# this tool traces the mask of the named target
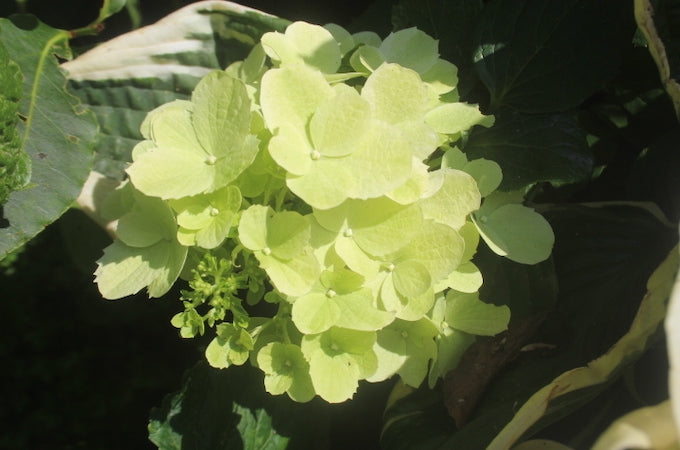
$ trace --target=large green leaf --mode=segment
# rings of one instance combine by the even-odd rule
[[[313,403],[307,404],[296,403],[285,396],[271,396],[264,391],[263,374],[249,364],[231,367],[227,370],[214,369],[202,361],[188,372],[181,390],[165,398],[161,407],[152,410],[149,426],[149,439],[162,450],[242,449],[247,450],[276,450],[288,448],[319,448],[326,430],[325,416]]]
[[[474,58],[480,77],[491,93],[491,104],[493,111],[504,105],[525,112],[556,112],[574,107],[601,88],[603,84],[615,74],[620,61],[622,50],[629,44],[635,29],[633,21],[631,3],[614,0],[593,1],[589,0],[567,0],[555,2],[541,0],[497,1],[488,2],[483,12],[476,37]]]
[[[387,412],[382,438],[385,448],[413,448],[416,442],[426,442],[421,448],[486,448],[496,434],[512,419],[520,405],[562,373],[583,366],[602,355],[629,330],[632,319],[646,292],[646,284],[649,276],[677,239],[675,231],[646,209],[631,205],[610,205],[590,206],[569,205],[550,208],[543,212],[555,230],[556,240],[554,256],[560,291],[557,305],[532,341],[553,345],[549,359],[538,351],[522,352],[509,367],[494,379],[465,425],[456,430],[451,419],[447,417],[441,398],[421,390],[398,401]],[[531,434],[567,415],[604,392],[620,375],[624,368],[633,363],[649,342],[646,334],[641,346],[627,347],[608,375],[587,387],[553,399],[539,422],[532,421]],[[531,301],[517,303],[519,292],[505,289],[522,279],[517,272],[490,271],[492,265],[479,263],[485,277],[483,298],[507,300],[513,313],[524,315],[536,310]],[[595,420],[596,409],[585,411],[578,411],[585,421],[580,426]],[[533,302],[540,304],[542,290],[534,290]],[[417,428],[424,423],[430,423],[426,428]]]
[[[173,13],[154,24],[119,36],[64,64],[73,90],[98,117],[101,127],[96,146],[95,169],[109,176],[122,178],[125,163],[130,161],[130,153],[133,146],[142,139],[139,128],[147,113],[161,104],[177,99],[188,99],[199,80],[212,70],[225,68],[233,62],[244,59],[263,33],[273,30],[283,30],[288,22],[253,9],[225,1],[204,1],[187,6]]]
[[[57,56],[69,59],[68,32],[54,29],[40,22],[31,16],[15,16],[12,20],[0,19],[0,36],[12,59],[19,65],[25,78],[19,112],[23,120],[18,123],[18,129],[22,137],[22,146],[32,160],[32,177],[29,185],[22,190],[13,192],[4,206],[3,222],[0,226],[0,258],[34,236],[68,209],[78,195],[92,166],[92,146],[97,128],[94,116],[82,107],[78,99],[65,90],[66,80],[57,63]]]
[[[631,325],[630,330],[603,355],[584,366],[567,371],[534,394],[517,412],[510,423],[496,436],[488,448],[493,449],[506,449],[519,440],[528,429],[547,416],[556,416],[560,414],[559,410],[574,407],[563,400],[571,394],[581,392],[581,402],[590,396],[589,388],[606,385],[620,373],[622,369],[639,356],[649,345],[664,319],[666,312],[666,304],[671,292],[678,269],[678,252],[676,246],[654,272],[646,283],[647,292]]]
[[[483,158],[495,161],[502,167],[503,178],[500,190],[512,190],[519,189],[538,182],[547,181],[556,186],[583,181],[589,179],[592,171],[592,157],[586,143],[586,134],[571,114],[533,115],[507,112],[497,116],[494,126],[489,128],[477,127],[473,130],[464,149],[469,159]]]

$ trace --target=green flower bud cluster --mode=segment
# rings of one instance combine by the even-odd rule
[[[481,114],[477,106],[457,101],[457,67],[439,58],[437,41],[416,29],[397,31],[383,40],[373,33],[350,34],[337,25],[319,26],[295,21],[282,33],[266,33],[245,60],[204,77],[189,100],[171,102],[151,112],[142,125],[144,140],[134,148],[128,183],[107,201],[110,218],[118,218],[117,240],[106,249],[95,275],[101,291],[106,298],[120,298],[147,287],[150,296],[161,296],[180,276],[189,279],[189,290],[183,292],[184,310],[171,320],[185,338],[200,335],[213,326],[217,334],[206,350],[207,359],[215,368],[250,362],[264,371],[266,389],[273,394],[286,393],[296,401],[307,401],[317,395],[332,403],[352,398],[360,380],[378,382],[398,374],[407,385],[418,386],[427,378],[431,384],[457,364],[461,351],[478,335],[494,335],[508,327],[509,308],[480,301],[478,291],[483,277],[472,261],[481,236],[500,254],[512,258],[519,246],[506,247],[517,236],[526,236],[547,223],[515,197],[495,192],[503,176],[497,163],[485,160],[469,161],[456,146],[473,125],[491,126],[494,118]],[[520,257],[531,264],[549,257],[552,233],[547,225],[546,237]],[[508,228],[504,222],[509,218],[522,224]]]

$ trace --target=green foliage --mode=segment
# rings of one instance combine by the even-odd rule
[[[20,95],[11,95],[15,102],[21,99],[11,123],[16,126],[16,132],[9,128],[9,136],[15,132],[20,135],[20,143],[13,138],[13,145],[20,145],[18,156],[21,160],[23,154],[30,156],[31,177],[29,185],[20,190],[12,192],[4,205],[2,215],[4,225],[0,229],[0,258],[34,236],[69,208],[78,195],[92,165],[92,144],[97,128],[93,115],[82,107],[79,101],[65,90],[66,80],[58,65],[57,56],[67,59],[71,57],[67,43],[69,36],[68,32],[51,28],[29,16],[17,16],[12,20],[0,19],[0,36],[8,54],[8,58],[16,63],[24,77]],[[17,172],[23,186],[26,182],[28,164],[18,163],[26,168]],[[4,76],[2,84],[13,83]],[[11,77],[16,80],[16,70]],[[23,119],[17,120],[16,113]],[[7,120],[3,114],[3,123]]]
[[[214,326],[216,335],[204,351],[210,365],[221,368],[252,362],[265,372],[265,386],[274,394],[286,393],[296,401],[309,401],[315,394],[332,403],[351,399],[361,380],[382,381],[398,373],[407,384],[418,387],[429,374],[431,383],[455,363],[446,357],[431,371],[431,361],[437,360],[439,335],[454,329],[471,336],[498,334],[508,326],[509,308],[485,304],[476,293],[483,281],[480,271],[471,263],[481,234],[501,256],[532,264],[548,258],[553,244],[551,228],[531,208],[517,204],[484,211],[479,221],[471,216],[483,203],[478,181],[486,195],[492,195],[503,179],[499,165],[484,159],[470,161],[452,145],[465,140],[474,125],[491,126],[493,119],[481,114],[477,106],[457,101],[455,66],[439,58],[436,41],[413,27],[390,35],[383,41],[373,34],[351,34],[338,26],[323,27],[296,21],[283,32],[266,32],[246,60],[202,77],[189,100],[176,100],[152,110],[140,126],[144,140],[136,145],[127,172],[131,181],[109,199],[118,237],[99,261],[96,280],[104,297],[118,298],[146,287],[153,298],[165,293],[180,273],[191,274],[189,291],[183,292],[184,310],[171,320],[185,338],[201,335]],[[263,301],[274,306],[271,315],[255,316],[249,307]],[[522,226],[505,229],[503,208],[509,209]],[[183,268],[187,252],[202,256],[200,263]],[[527,239],[541,235],[541,239],[525,250]],[[435,307],[446,311],[436,319]],[[252,174],[261,186],[253,187]],[[470,341],[457,341],[462,349]]]
[[[2,83],[0,90],[0,206],[7,201],[10,192],[18,189],[26,185],[30,179],[30,160],[27,154],[22,152],[20,136],[17,127],[17,123],[19,119],[17,114],[20,98],[22,94],[22,84],[23,78],[19,66],[9,58],[9,54],[4,45],[0,42],[0,79]]]

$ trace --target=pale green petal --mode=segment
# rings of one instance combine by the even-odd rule
[[[487,214],[481,213],[475,216],[475,222],[483,239],[495,253],[505,256],[514,261],[525,264],[535,264],[546,259],[550,256],[554,242],[554,235],[550,224],[539,214],[532,209],[519,204],[509,204],[500,207]]]
[[[333,23],[329,23],[322,26],[329,31],[335,40],[339,45],[342,56],[354,49],[356,44],[351,34],[344,28],[339,25]]]
[[[331,403],[341,402],[352,397],[358,386],[358,380],[362,377],[362,373],[374,368],[377,361],[372,349],[376,339],[376,332],[357,331],[338,328],[332,328],[325,332],[317,335],[307,335],[303,337],[301,348],[310,365],[310,374],[316,393]]]
[[[358,382],[360,378],[360,370],[349,355],[342,354],[334,356],[327,355],[322,351],[317,351],[309,358],[310,370],[310,375],[315,392],[325,400],[330,403],[339,403],[352,398],[358,387]]]
[[[493,336],[507,329],[510,318],[510,310],[506,305],[498,306],[483,302],[478,298],[476,293],[468,294],[449,291],[446,297],[447,304],[446,309],[446,321],[450,327],[475,335]]]
[[[425,122],[429,125],[436,131],[440,133],[452,135],[468,130],[472,126],[489,119],[480,112],[478,106],[465,103],[444,103],[429,111],[425,116]]]
[[[352,176],[351,188],[349,197],[361,199],[380,197],[397,188],[408,180],[412,171],[412,149],[408,142],[403,139],[397,128],[381,121],[373,121],[370,125],[370,131],[358,145],[354,152],[339,162]]]
[[[243,82],[230,76],[222,71],[214,71],[203,78],[196,87],[192,95],[193,110],[192,119],[195,132],[204,149],[210,154],[218,157],[230,155],[234,148],[239,148],[250,130],[250,102]]]
[[[503,175],[500,166],[494,161],[481,158],[480,159],[472,160],[464,166],[462,170],[471,175],[476,180],[481,196],[485,197],[497,189],[501,182]]]
[[[302,176],[287,175],[286,182],[290,190],[301,198],[308,204],[317,209],[329,209],[339,205],[348,198],[348,193],[353,189],[354,177],[350,170],[351,168],[344,165],[338,165],[336,161],[322,158],[313,163],[308,172]]]
[[[424,217],[432,219],[440,223],[448,225],[457,230],[465,224],[468,214],[479,209],[481,202],[481,195],[478,189],[477,184],[473,177],[462,171],[454,169],[441,169],[444,179],[442,186],[436,193],[420,202]]]
[[[374,382],[381,381],[398,372],[405,384],[415,387],[419,386],[427,374],[430,360],[436,357],[436,346],[434,338],[438,333],[436,326],[427,318],[413,322],[398,320],[386,328],[378,332],[378,336],[374,350],[379,360],[378,371],[367,381]]]
[[[197,231],[179,227],[177,231],[177,237],[176,235],[177,240],[181,245],[189,247],[196,245],[196,235]]]
[[[414,27],[391,33],[383,42],[379,48],[386,60],[391,63],[397,63],[402,66],[415,70],[416,72],[423,73],[430,69],[437,61],[439,56],[438,49],[438,43],[430,36]]]
[[[385,310],[398,313],[404,308],[405,301],[402,301],[394,286],[393,278],[390,272],[384,279],[380,288],[380,302]]]
[[[350,64],[354,70],[361,73],[370,74],[379,68],[385,61],[385,59],[379,49],[371,45],[365,45],[358,48],[350,57]]]
[[[437,95],[422,81],[417,73],[404,67],[394,64],[383,64],[367,78],[361,94],[371,105],[376,117],[393,124],[414,120],[423,121],[425,113],[438,103]]]
[[[475,224],[469,219],[461,228],[457,230],[460,236],[464,239],[465,243],[465,250],[462,257],[461,261],[464,262],[471,260],[475,254],[477,250],[480,238],[479,232]]]
[[[438,59],[432,67],[425,72],[421,74],[421,78],[439,95],[441,95],[451,91],[458,85],[458,71],[455,65],[445,60]]]
[[[260,101],[265,121],[269,130],[273,132],[283,124],[288,123],[292,126],[301,129],[305,129],[309,120],[316,109],[325,99],[332,95],[333,91],[325,79],[322,73],[302,65],[288,66],[267,71],[262,78],[261,87]]]
[[[274,257],[258,253],[256,254],[261,266],[267,273],[277,290],[284,294],[292,296],[300,296],[309,292],[312,286],[318,278],[321,269],[317,260],[313,254],[309,253],[303,253],[290,260],[282,261]]]
[[[428,192],[430,184],[430,178],[428,170],[429,167],[418,159],[412,160],[412,171],[408,180],[403,184],[392,191],[386,194],[387,197],[403,205],[407,205],[416,202]]]
[[[483,279],[481,271],[471,262],[467,262],[462,264],[444,280],[443,280],[435,287],[435,291],[439,292],[446,288],[450,288],[460,292],[469,293],[477,292],[483,283]]]
[[[264,249],[267,245],[267,226],[268,218],[274,215],[274,211],[272,209],[262,205],[253,205],[242,213],[238,228],[239,239],[244,246],[249,249],[254,251]]]
[[[104,255],[97,261],[98,267],[95,273],[95,280],[103,297],[110,299],[116,299],[137,293],[145,287],[149,287],[149,296],[154,297],[159,297],[168,291],[177,278],[186,258],[187,248],[180,245],[175,242],[161,241],[149,247],[136,248],[128,246],[117,240],[104,250]]]
[[[292,319],[296,326],[302,333],[309,334],[316,334],[327,330],[332,326],[334,326],[341,315],[341,311],[334,300],[323,293],[319,293],[313,292],[296,299],[292,308]]]
[[[457,147],[447,147],[442,159],[441,169],[446,169],[448,168],[462,170],[468,164],[468,160],[465,154]]]
[[[363,201],[352,201],[347,203],[350,208],[348,224],[351,230],[351,234],[357,245],[367,253],[373,255],[385,255],[396,251],[410,241],[412,237],[421,230],[422,216],[420,209],[416,205],[404,206],[384,197]]]
[[[411,148],[412,154],[418,161],[422,161],[429,157],[443,142],[439,135],[435,131],[432,127],[425,123],[422,119],[399,122],[398,125],[399,129],[403,137],[409,144]]]
[[[416,261],[424,266],[432,276],[432,280],[435,284],[449,275],[460,264],[465,247],[465,243],[462,237],[453,229],[445,225],[430,221],[425,221],[417,235],[404,247],[391,256],[396,266],[404,261],[411,260]]]
[[[307,219],[298,213],[293,211],[284,211],[268,216],[266,224],[266,244],[270,249],[272,255],[280,259],[289,259],[298,255],[309,245],[310,237],[310,225]]]
[[[191,121],[191,111],[193,106],[191,102],[184,100],[178,100],[165,104],[155,109],[148,114],[141,126],[141,131],[144,136],[152,140],[157,146],[162,147],[166,146],[183,148],[191,151],[204,152],[203,148],[197,139],[196,134]]]
[[[429,272],[423,265],[416,261],[411,260],[407,260],[397,264],[392,274],[394,286],[397,292],[406,298],[415,298],[425,293],[431,286],[431,277]]]
[[[428,379],[428,385],[431,389],[434,388],[439,378],[442,377],[451,370],[458,366],[460,360],[464,352],[475,340],[474,336],[464,332],[446,327],[436,339],[437,349],[437,356],[431,367]]]
[[[282,66],[302,62],[318,69],[325,73],[335,73],[340,65],[341,54],[340,47],[330,32],[321,26],[299,21],[288,26],[284,34],[273,32],[265,33],[262,37],[262,43],[265,50],[272,59],[279,61]]]
[[[313,161],[313,149],[305,136],[301,132],[302,130],[288,123],[283,123],[278,129],[277,133],[270,141],[268,147],[269,152],[274,161],[288,172],[294,175],[304,175],[309,171]]]
[[[367,102],[353,89],[347,89],[335,95],[320,105],[311,120],[309,130],[314,149],[326,156],[343,156],[354,152],[356,147],[371,124],[370,119],[370,108]]]
[[[356,45],[362,44],[372,46],[378,48],[382,42],[382,40],[378,34],[374,32],[370,31],[363,31],[352,34],[352,36]]]
[[[338,294],[342,295],[351,293],[362,288],[365,278],[360,274],[344,268],[334,271],[324,271],[320,277],[320,281],[323,287],[331,290]]]
[[[403,308],[395,314],[397,318],[409,321],[417,321],[430,311],[435,301],[434,289],[430,288],[422,294],[417,296],[403,299],[405,303]]]
[[[254,161],[259,151],[259,141],[257,137],[253,135],[248,135],[242,143],[237,146],[233,146],[228,149],[226,155],[218,158],[215,163],[214,168],[214,180],[209,190],[212,191],[223,187],[237,179]]]
[[[152,149],[157,148],[156,144],[150,140],[145,140],[137,143],[133,148],[131,152],[131,158],[133,162],[137,160],[141,154]]]
[[[183,228],[198,230],[208,225],[212,220],[210,212],[211,208],[208,194],[200,194],[196,196],[186,197],[179,199],[172,199],[168,201],[170,205],[177,213],[177,223]]]
[[[234,222],[235,213],[227,210],[211,218],[210,223],[196,232],[195,239],[196,245],[208,249],[212,249],[218,247],[226,239],[231,228]]]
[[[265,388],[274,395],[288,391],[289,396],[295,401],[304,402],[309,401],[315,394],[309,375],[309,366],[304,357],[299,346],[291,344],[285,344],[278,342],[272,342],[263,347],[257,354],[257,364],[265,373]]]
[[[356,243],[352,237],[339,236],[335,243],[335,250],[339,256],[350,269],[362,275],[367,279],[372,279],[378,272],[380,268],[380,262],[369,257]]]
[[[116,227],[116,235],[125,244],[132,247],[148,247],[160,241],[163,237],[159,232],[157,225],[151,216],[143,211],[134,211],[123,215],[118,221]]]
[[[365,288],[349,294],[336,296],[332,299],[337,306],[340,312],[339,316],[335,321],[336,326],[353,330],[374,331],[383,328],[394,320],[394,314],[377,309],[374,305],[372,290]]]
[[[134,247],[144,247],[152,245],[162,239],[170,241],[174,239],[177,226],[172,212],[167,203],[157,198],[144,196],[138,192],[134,192],[133,197],[132,209],[121,216],[116,224],[116,235],[124,244]]]

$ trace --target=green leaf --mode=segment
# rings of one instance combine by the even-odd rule
[[[107,175],[123,179],[125,164],[131,161],[130,151],[142,138],[139,129],[146,113],[167,102],[177,99],[188,99],[192,91],[202,77],[215,69],[223,69],[235,61],[244,59],[265,32],[284,29],[288,21],[234,3],[222,2],[189,4],[154,24],[125,34],[99,46],[62,65],[68,73],[70,86],[88,107],[94,111],[101,125],[101,133],[97,136],[95,169]]]
[[[490,128],[477,127],[473,129],[463,150],[470,160],[483,158],[494,161],[501,166],[503,177],[499,190],[516,190],[545,180],[556,186],[584,181],[590,178],[593,164],[593,157],[586,144],[585,132],[571,115],[526,115],[510,113],[497,115],[495,125]]]
[[[629,43],[634,31],[631,4],[617,1],[594,2],[587,0],[568,0],[554,3],[537,0],[523,0],[513,3],[498,1],[488,3],[482,13],[474,45],[476,49],[474,56],[475,65],[480,77],[491,93],[491,107],[495,111],[504,105],[526,113],[539,113],[563,111],[578,105],[595,92],[607,81],[614,76],[621,62],[622,51]]]
[[[534,394],[517,412],[515,416],[494,439],[490,445],[506,449],[519,439],[529,427],[539,420],[544,415],[556,414],[554,407],[550,408],[551,404],[559,404],[560,398],[574,392],[584,391],[591,387],[604,384],[620,374],[621,370],[634,359],[638,358],[651,342],[658,328],[662,324],[666,314],[666,304],[670,296],[679,265],[677,245],[652,274],[647,283],[647,292],[627,333],[612,346],[606,353],[584,366],[573,369],[564,373]],[[556,389],[559,385],[563,389]]]
[[[91,146],[98,128],[93,115],[82,108],[78,100],[65,90],[66,81],[57,64],[56,55],[69,59],[70,54],[67,44],[68,32],[53,29],[29,16],[15,16],[14,20],[0,19],[0,36],[9,53],[9,57],[18,64],[25,78],[18,112],[26,120],[19,122],[18,130],[22,137],[22,150],[30,156],[32,166],[31,185],[25,189],[13,192],[4,206],[3,211],[5,225],[0,230],[0,258],[30,239],[67,210],[78,196],[92,166],[92,155]]]
[[[19,103],[22,93],[22,85],[23,77],[18,64],[11,60],[5,47],[0,41],[0,206],[6,202],[10,192],[21,188],[29,182],[31,171],[31,162],[29,156],[22,150],[21,139],[17,126],[19,119],[18,113]]]
[[[263,390],[262,372],[249,365],[231,367],[227,370],[213,369],[205,363],[199,363],[187,372],[181,390],[167,396],[160,407],[152,409],[148,427],[150,440],[162,450],[240,449],[249,450],[282,450],[286,448],[318,448],[327,436],[328,418],[327,410],[308,404],[297,403],[286,397],[270,395]]]

